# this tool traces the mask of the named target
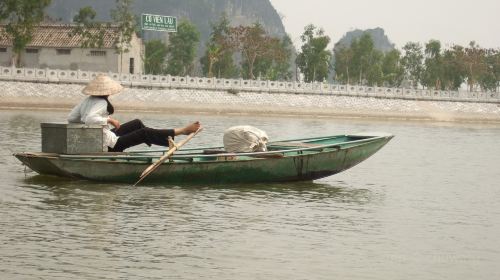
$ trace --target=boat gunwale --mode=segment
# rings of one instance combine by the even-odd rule
[[[305,141],[308,140],[314,140],[318,141],[320,140],[336,138],[343,137],[361,137],[361,135],[349,135],[345,134],[347,135],[340,135],[326,136],[320,137],[300,138],[296,139],[280,140],[274,141],[267,144],[269,146],[273,145],[273,143],[282,142]],[[167,152],[163,149],[150,149],[146,150],[137,150],[126,152],[131,154],[134,153],[163,153]],[[182,151],[194,151],[199,150],[214,149],[218,149],[225,148],[222,146],[217,146],[215,147],[208,147],[192,148],[182,149]],[[372,139],[375,137],[383,137],[381,136],[373,136],[365,135],[368,137],[372,137],[370,138],[365,138],[368,139]],[[349,141],[347,142],[351,142],[353,141]]]
[[[321,145],[316,147],[305,147],[272,151],[243,153],[231,153],[209,154],[191,153],[193,154],[173,154],[172,159],[201,158],[228,157],[243,156],[256,157],[244,160],[265,159],[269,158],[260,158],[254,156],[261,156],[278,154],[282,154],[290,152],[312,151],[317,150],[321,150],[328,148],[336,148],[337,151],[342,149],[341,145],[352,144],[360,144],[365,142],[369,142],[384,138],[392,138],[392,136],[378,136],[350,141],[342,142],[338,143]],[[58,158],[73,160],[83,160],[87,159],[91,160],[96,159],[105,159],[114,160],[112,159],[127,160],[154,159],[162,156],[160,155],[104,155],[105,153],[102,155],[98,154],[94,155],[72,155],[60,154]],[[326,139],[331,137],[322,137],[320,138],[313,138],[316,139]],[[198,148],[190,150],[202,150],[202,148]],[[296,140],[288,140],[291,141],[298,141]],[[319,151],[318,153],[324,152],[323,151]],[[295,156],[294,154],[289,156]]]

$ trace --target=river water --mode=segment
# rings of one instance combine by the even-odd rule
[[[140,113],[124,113],[116,117],[125,120],[139,117],[148,125],[155,127],[177,126],[199,119],[206,129],[189,143],[189,147],[221,145],[224,128],[247,123],[267,131],[271,140],[370,131],[391,132],[397,136],[373,157],[346,172],[317,181],[281,184],[184,186],[164,185],[132,186],[94,183],[39,176],[25,169],[11,154],[15,152],[40,150],[40,122],[65,120],[65,112],[0,111],[0,141],[2,145],[0,165],[0,279],[454,279],[500,279],[500,126],[494,125],[392,121],[189,115],[174,116]]]

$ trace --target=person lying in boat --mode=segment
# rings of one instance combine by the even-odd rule
[[[114,112],[114,108],[109,100],[109,96],[119,93],[124,89],[121,85],[104,74],[99,74],[96,78],[87,85],[82,91],[85,95],[90,95],[73,108],[68,117],[68,123],[84,123],[88,125],[104,125],[103,130],[103,148],[111,152],[121,152],[130,147],[135,146],[140,144],[168,146],[168,136],[173,137],[179,135],[187,135],[196,131],[202,126],[198,121],[181,128],[167,129],[157,129],[146,127],[141,120],[137,119],[122,124],[118,121],[110,117]],[[115,128],[110,129],[109,124]]]

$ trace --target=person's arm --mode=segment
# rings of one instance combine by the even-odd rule
[[[110,117],[109,116],[107,122],[113,126],[117,129],[121,128],[120,127],[120,125],[119,121],[114,119]]]
[[[81,123],[81,117],[80,112],[82,104],[83,103],[80,103],[74,107],[70,113],[67,118],[68,123]]]
[[[103,99],[102,102],[96,102],[90,109],[84,121],[86,125],[107,125],[109,118],[105,115],[107,115],[107,104]]]

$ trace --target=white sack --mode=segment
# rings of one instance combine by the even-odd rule
[[[236,126],[230,128],[225,131],[223,139],[224,149],[228,152],[260,152],[267,151],[266,145],[268,141],[268,137],[266,132],[254,127],[250,126]]]

